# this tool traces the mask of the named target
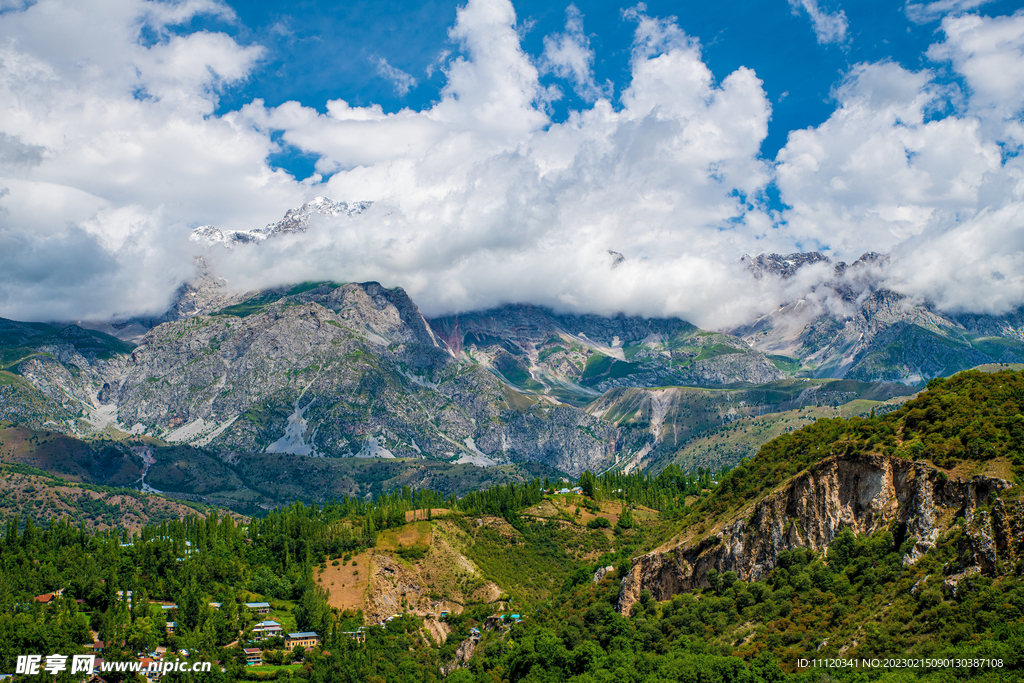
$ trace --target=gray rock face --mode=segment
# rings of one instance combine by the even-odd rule
[[[542,307],[511,305],[496,309],[430,320],[431,326],[455,356],[479,362],[523,390],[583,402],[615,387],[636,386],[694,385],[713,386],[740,382],[762,384],[784,378],[784,374],[761,353],[736,336],[704,332],[680,319],[647,319],[634,316],[561,315]]]
[[[800,547],[823,552],[840,532],[848,528],[859,534],[870,534],[896,521],[901,525],[906,537],[916,537],[917,543],[904,562],[913,562],[935,544],[941,530],[941,511],[951,509],[971,518],[961,552],[961,564],[994,571],[998,543],[1009,545],[1022,533],[1018,517],[1024,506],[1016,504],[1012,522],[995,526],[985,511],[974,512],[979,502],[1011,485],[1005,480],[979,476],[969,481],[946,480],[927,463],[882,456],[841,456],[822,461],[696,543],[675,545],[635,559],[619,593],[619,610],[626,615],[646,588],[659,601],[678,593],[708,586],[708,571],[733,571],[743,580],[755,581],[775,568],[779,552]]]
[[[195,228],[190,235],[189,240],[207,245],[219,244],[229,248],[237,245],[256,244],[274,236],[306,232],[312,221],[325,218],[346,217],[350,218],[365,212],[373,202],[363,201],[350,203],[342,201],[337,203],[324,197],[317,197],[299,207],[288,210],[281,220],[263,227],[246,231],[224,231],[209,225]]]
[[[740,260],[758,280],[768,275],[773,275],[785,279],[792,277],[799,269],[805,266],[820,262],[832,263],[827,257],[818,252],[809,252],[784,255],[774,254],[761,254],[755,257],[744,255]]]
[[[102,427],[110,418],[105,414],[111,412],[98,397],[104,386],[117,382],[124,370],[126,354],[134,347],[115,338],[73,325],[61,327],[37,323],[24,323],[0,319],[0,339],[3,343],[4,366],[9,369],[5,381],[0,381],[0,418],[16,420],[30,426],[68,433]]]
[[[261,451],[330,456],[414,457],[493,464],[515,460],[540,460],[571,474],[600,467],[613,457],[607,445],[616,430],[573,407],[540,403],[516,394],[483,368],[453,359],[404,292],[372,284],[327,286],[274,298],[266,294],[214,316],[199,316],[164,324],[151,331],[127,360],[127,369],[117,395],[121,424],[173,441],[243,451]]]

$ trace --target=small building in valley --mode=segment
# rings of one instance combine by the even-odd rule
[[[292,649],[297,646],[301,646],[308,650],[320,646],[321,638],[316,632],[299,632],[297,633],[289,633],[285,638],[285,649]]]
[[[267,614],[271,611],[271,607],[269,603],[263,602],[248,602],[244,605],[255,613],[260,614]]]
[[[271,620],[265,620],[255,625],[252,629],[252,640],[261,640],[270,637],[283,635],[283,628],[278,622]]]

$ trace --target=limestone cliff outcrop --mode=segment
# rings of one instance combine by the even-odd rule
[[[622,583],[618,607],[626,615],[645,589],[657,600],[665,600],[675,594],[709,586],[708,573],[732,571],[742,580],[755,581],[774,569],[779,552],[802,547],[822,552],[847,527],[857,534],[869,534],[897,523],[896,540],[914,537],[918,541],[903,561],[913,562],[934,545],[942,529],[943,512],[951,510],[964,517],[964,535],[960,550],[961,563],[993,574],[1000,558],[1013,560],[1022,554],[1024,537],[1024,510],[1020,504],[1009,506],[996,499],[991,514],[977,507],[1012,484],[1006,480],[984,476],[952,481],[928,463],[878,455],[840,456],[821,461],[693,544],[682,543],[636,558]]]

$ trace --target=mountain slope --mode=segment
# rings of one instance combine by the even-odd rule
[[[620,388],[611,390],[587,406],[587,412],[620,428],[623,447],[618,465],[627,472],[634,469],[659,471],[675,459],[678,452],[692,441],[721,427],[742,419],[808,407],[829,406],[836,407],[860,400],[882,401],[915,393],[915,389],[895,383],[872,383],[843,380],[790,379],[760,385],[711,389],[694,387]],[[737,458],[717,466],[736,464]],[[707,467],[712,463],[702,462],[692,464]],[[766,436],[757,445],[768,441]]]
[[[853,264],[833,263],[820,253],[759,256],[746,262],[754,277],[790,280],[803,268],[833,265],[832,277],[762,318],[730,331],[755,348],[774,357],[788,358],[800,376],[847,378],[868,381],[883,380],[918,383],[990,362],[1024,362],[1024,313],[1020,310],[1002,316],[945,314],[928,305],[882,287],[882,270],[888,258],[878,254],[866,254]]]
[[[741,382],[760,384],[783,378],[783,373],[767,358],[736,337],[703,331],[681,320],[618,316],[560,315],[543,307],[511,305],[492,310],[434,319],[429,323],[455,356],[477,361],[523,391],[553,396],[578,405],[614,387],[629,386],[699,385],[711,386]]]
[[[620,610],[627,612],[645,589],[661,600],[681,591],[709,585],[711,573],[732,571],[745,580],[756,580],[774,568],[781,551],[802,548],[824,550],[846,528],[865,535],[889,528],[898,547],[908,540],[906,561],[911,563],[928,551],[959,516],[963,516],[966,536],[958,561],[962,571],[996,574],[1013,566],[1024,554],[1024,512],[1019,483],[1024,473],[1024,372],[1002,371],[991,374],[967,371],[947,380],[934,380],[926,391],[886,416],[846,421],[825,419],[766,444],[756,458],[731,470],[712,495],[698,503],[685,522],[681,534],[655,551],[634,561],[620,593]]]
[[[280,293],[264,293],[212,315],[165,323],[149,333],[127,361],[128,370],[117,392],[118,418],[127,427],[175,442],[243,451],[283,452],[308,455],[422,458],[490,464],[537,459],[566,472],[600,468],[611,458],[608,445],[615,430],[576,408],[524,397],[477,364],[453,360],[405,293],[370,283],[364,285],[322,285]]]
[[[15,420],[37,428],[48,427],[67,432],[97,430],[110,421],[102,397],[124,370],[126,356],[134,349],[134,345],[106,334],[72,325],[60,327],[39,323],[27,323],[0,319],[0,351],[3,355],[0,370],[0,419]]]

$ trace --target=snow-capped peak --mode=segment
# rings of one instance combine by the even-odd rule
[[[201,226],[192,230],[189,240],[209,245],[220,244],[229,247],[239,244],[258,243],[275,235],[304,232],[308,229],[310,220],[315,216],[333,217],[342,216],[352,217],[365,212],[373,203],[368,201],[350,202],[335,202],[323,196],[315,198],[299,207],[288,210],[280,221],[258,228],[246,231],[223,231],[213,226]]]

